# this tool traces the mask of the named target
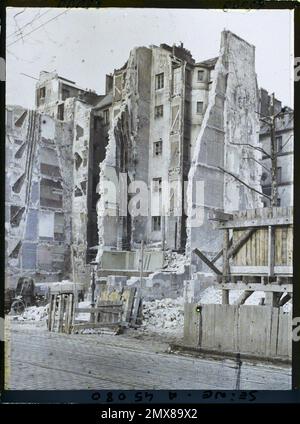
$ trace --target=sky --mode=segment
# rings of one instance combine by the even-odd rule
[[[35,94],[35,83],[40,71],[57,71],[59,75],[76,82],[80,87],[94,90],[99,94],[105,94],[105,75],[122,66],[128,58],[131,49],[138,46],[158,45],[162,43],[173,44],[182,42],[191,52],[196,61],[204,60],[218,55],[222,30],[227,29],[256,46],[256,70],[258,78],[258,85],[273,93],[286,105],[293,107],[293,12],[286,10],[243,10],[236,11],[185,9],[150,9],[114,8],[92,9],[7,8],[7,83],[6,88],[7,104],[15,104],[30,108],[34,108]]]

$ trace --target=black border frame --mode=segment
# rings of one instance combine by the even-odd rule
[[[170,404],[180,403],[185,404],[232,403],[257,403],[261,404],[300,403],[300,342],[293,341],[292,362],[292,390],[272,391],[221,391],[215,390],[203,391],[199,390],[159,391],[122,391],[118,390],[108,391],[104,390],[94,391],[86,390],[62,391],[22,391],[4,390],[4,372],[0,372],[0,403],[39,403],[43,404],[52,403],[111,404],[133,404],[137,405]],[[135,8],[210,9],[287,9],[294,10],[294,56],[300,58],[300,3],[296,1],[252,0],[153,0],[147,1],[137,0],[15,0],[9,0],[5,2],[1,0],[0,9],[1,27],[0,40],[0,57],[6,58],[5,36],[6,32],[6,7],[92,7],[96,8],[117,7]],[[0,81],[0,165],[3,181],[5,177],[5,82]],[[295,158],[300,157],[300,145],[294,142],[294,220],[297,224],[300,218],[300,192],[295,191],[295,187],[300,187],[300,175]],[[2,225],[3,233],[0,242],[0,269],[2,274],[0,280],[0,318],[4,318],[4,276],[5,254],[4,225]],[[293,317],[300,317],[300,287],[298,283],[299,277],[299,267],[294,253]],[[294,106],[295,116],[300,109],[300,82],[294,81]],[[0,190],[1,218],[3,224],[5,220],[4,206],[5,202],[5,184],[3,183]],[[298,226],[294,227],[294,252],[300,251],[300,238]],[[300,139],[300,120],[294,119],[294,140]],[[0,371],[4,369],[4,342],[0,340]],[[115,401],[108,400],[110,392]],[[149,393],[153,395],[150,401]],[[243,398],[245,393],[249,394]]]

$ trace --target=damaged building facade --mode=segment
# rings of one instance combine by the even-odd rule
[[[221,40],[220,55],[216,58],[197,63],[183,46],[169,46],[165,45],[137,48],[131,51],[128,61],[122,68],[113,72],[111,84],[112,90],[107,94],[105,106],[97,105],[104,121],[109,117],[106,139],[108,143],[106,156],[100,167],[100,175],[98,211],[99,245],[98,260],[105,249],[135,249],[143,239],[149,249],[158,246],[187,253],[188,260],[195,261],[195,269],[202,266],[192,254],[194,248],[200,248],[210,257],[218,251],[221,243],[220,236],[209,220],[210,210],[230,211],[257,207],[261,207],[260,184],[261,168],[257,162],[260,158],[260,152],[248,148],[247,144],[258,145],[260,124],[257,114],[259,106],[259,95],[255,70],[255,47],[228,31],[223,31]],[[117,196],[110,190],[103,189],[107,181],[113,182],[112,186],[119,187],[121,172],[126,174],[127,184],[136,180],[143,180],[148,188],[149,212],[147,216],[120,216],[120,190]],[[198,197],[197,185],[199,181],[203,183],[203,190]],[[168,182],[169,192],[163,193],[163,181]],[[235,176],[239,177],[246,185],[237,180]]]
[[[39,281],[57,281],[70,272],[71,268],[70,262],[72,193],[72,162],[71,158],[72,142],[72,134],[70,125],[55,120],[49,116],[40,114],[36,111],[29,110],[19,107],[7,107],[6,138],[6,197],[5,201],[6,223],[6,265],[7,281],[11,286],[15,285],[19,277],[31,277]]]
[[[220,233],[209,219],[210,212],[218,210],[224,212],[261,207],[261,180],[260,151],[246,147],[259,144],[259,95],[255,70],[255,48],[229,31],[222,31],[219,56],[198,63],[183,45],[171,46],[165,45],[133,48],[124,66],[106,77],[106,92],[101,96],[53,73],[41,72],[36,89],[36,111],[27,111],[17,107],[7,107],[7,175],[6,186],[7,274],[16,281],[17,276],[33,275],[37,281],[56,281],[65,278],[88,282],[90,277],[88,264],[95,258],[101,267],[102,252],[139,250],[143,239],[146,250],[176,251],[186,255],[187,264],[192,264],[192,273],[201,270],[202,264],[192,253],[198,247],[211,258],[221,247]],[[144,183],[145,190],[138,187],[137,182]]]
[[[83,281],[90,277],[86,275],[86,264],[88,260],[88,247],[96,242],[93,238],[96,228],[88,228],[87,217],[92,211],[93,194],[96,190],[93,186],[93,147],[92,149],[94,123],[91,103],[100,99],[96,94],[76,87],[74,83],[61,78],[55,73],[41,72],[36,91],[36,111],[29,110],[16,106],[7,106],[6,117],[6,199],[5,203],[6,217],[6,268],[7,284],[13,287],[21,276],[33,277],[36,282],[55,282],[67,278]]]

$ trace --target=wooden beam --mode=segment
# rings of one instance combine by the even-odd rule
[[[246,230],[242,236],[236,241],[228,251],[228,258],[230,258],[236,254],[249,239],[256,230],[256,229],[251,228],[247,230]]]
[[[238,181],[248,188],[249,189],[259,194],[260,195],[265,197],[271,200],[271,197],[249,185],[244,181],[242,180],[236,175],[231,172],[230,172],[219,166],[218,167],[219,169],[225,173],[233,177]]]
[[[228,281],[230,272],[229,261],[228,253],[229,245],[229,230],[227,229],[225,229],[223,235],[223,277],[222,281],[224,282]]]
[[[270,226],[268,228],[268,274],[269,277],[275,276],[274,275],[275,253],[275,231],[274,227]]]
[[[213,272],[218,275],[222,275],[222,273],[207,257],[197,248],[192,251],[211,269],[212,269]]]
[[[233,266],[232,264],[231,269],[231,275],[242,276],[268,276],[269,268],[268,266]],[[291,277],[293,276],[293,267],[291,266],[274,266],[274,276],[278,276]]]
[[[245,283],[221,283],[215,286],[219,288],[227,290],[245,290],[260,291],[269,292],[267,291],[273,292],[292,293],[293,291],[293,284],[278,284],[268,283],[270,284],[252,283],[247,284]]]
[[[244,304],[247,299],[251,296],[254,291],[252,290],[245,290],[235,302],[234,304],[239,306],[240,305]]]
[[[123,303],[119,304],[109,304],[98,307],[92,308],[75,308],[75,312],[78,313],[96,313],[103,312],[118,313],[119,309],[123,309],[122,308]]]
[[[278,303],[278,306],[281,307],[289,301],[292,297],[290,293],[285,294],[283,297],[282,297]]]
[[[214,221],[225,221],[232,220],[233,218],[233,214],[225,213],[221,211],[217,210],[214,210],[209,212],[209,216],[208,219]]]
[[[116,276],[129,276],[127,277],[133,276],[140,277],[140,270],[128,270],[110,269],[99,269],[97,272],[97,277],[104,277],[113,275]],[[155,271],[151,270],[153,271],[146,270],[143,270],[143,277],[145,277],[149,275]]]
[[[212,260],[211,262],[214,263],[220,258],[222,257],[223,253],[223,247]],[[234,239],[230,238],[229,245],[229,247],[231,247],[233,240]]]
[[[265,293],[265,305],[274,307],[278,307],[278,295],[281,295],[281,293],[269,291]]]
[[[214,264],[218,259],[222,257],[223,253],[223,247],[212,260],[211,262]]]
[[[236,228],[263,227],[274,226],[293,225],[293,216],[287,216],[285,217],[273,217],[267,218],[263,217],[259,217],[252,219],[233,218],[233,220],[225,222],[220,222],[216,227],[222,229],[225,228]]]

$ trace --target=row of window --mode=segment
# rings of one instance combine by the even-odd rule
[[[163,105],[157,105],[159,106],[155,106],[155,118],[158,118],[163,117]],[[196,104],[196,113],[198,114],[202,114],[204,110],[204,102],[200,101],[197,101]]]
[[[160,73],[155,75],[155,89],[158,90],[164,88],[164,73]],[[205,71],[203,70],[198,70],[197,75],[197,81],[199,82],[203,82],[205,79]]]
[[[164,109],[163,105],[157,105],[159,106],[155,106],[155,118],[158,118],[163,117]],[[105,109],[103,112],[103,117],[104,123],[105,125],[109,124],[110,120],[110,113],[109,109]],[[196,103],[196,111],[198,114],[202,114],[204,110],[204,106],[203,102],[200,101]]]

